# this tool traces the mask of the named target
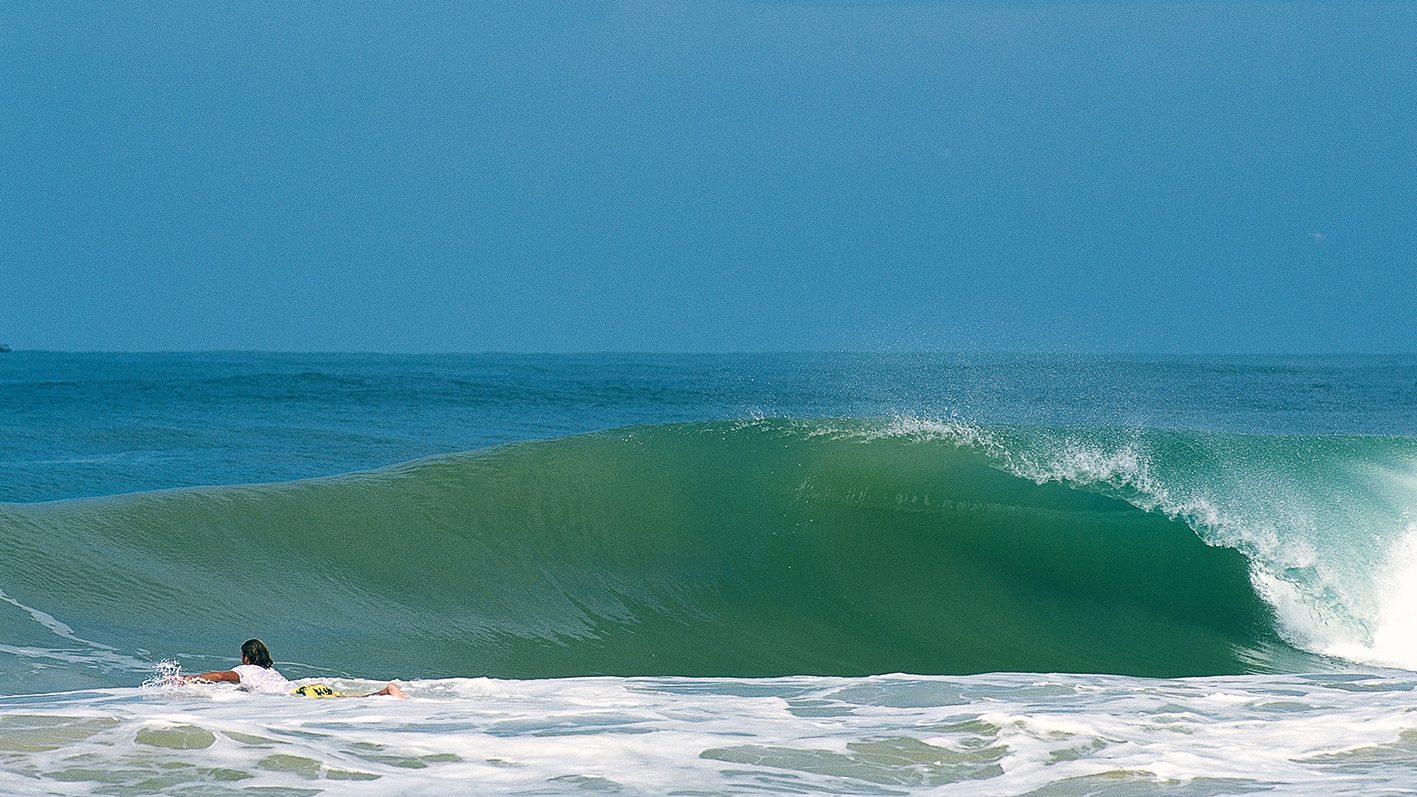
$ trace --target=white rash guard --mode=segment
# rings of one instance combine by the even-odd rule
[[[233,668],[233,672],[237,673],[240,678],[240,688],[248,691],[265,694],[289,694],[294,687],[283,675],[273,668],[267,668],[254,665],[244,664]]]

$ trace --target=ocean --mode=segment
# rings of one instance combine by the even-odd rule
[[[701,355],[82,354],[19,351],[0,355],[0,790],[12,795],[675,794],[1048,795],[1417,794],[1417,356],[1146,356],[871,353]],[[412,699],[306,700],[176,684],[172,675],[231,667],[247,637],[264,638],[287,676],[358,691],[398,678]]]

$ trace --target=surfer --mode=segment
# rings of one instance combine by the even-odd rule
[[[185,682],[233,683],[243,690],[266,694],[291,694],[307,697],[358,697],[389,696],[404,700],[407,696],[401,688],[392,682],[376,692],[364,694],[341,693],[321,684],[311,684],[297,687],[274,668],[274,663],[268,648],[261,639],[251,639],[242,644],[241,651],[242,664],[227,671],[215,671],[184,677]]]

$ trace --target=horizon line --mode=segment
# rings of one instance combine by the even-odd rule
[[[1417,356],[1417,350],[1190,350],[1186,351],[995,348],[963,349],[933,348],[887,348],[695,350],[607,349],[561,350],[524,350],[502,349],[468,350],[283,349],[231,348],[185,349],[69,349],[11,348],[0,354],[142,355],[253,354],[274,355],[389,356],[704,356],[801,355],[923,355],[986,355],[1106,357],[1110,356],[1141,357],[1345,357]]]

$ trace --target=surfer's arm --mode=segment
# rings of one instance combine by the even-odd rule
[[[189,682],[198,681],[213,683],[224,682],[235,683],[239,684],[241,680],[240,675],[233,671],[213,671],[191,676],[187,676],[183,679]]]

